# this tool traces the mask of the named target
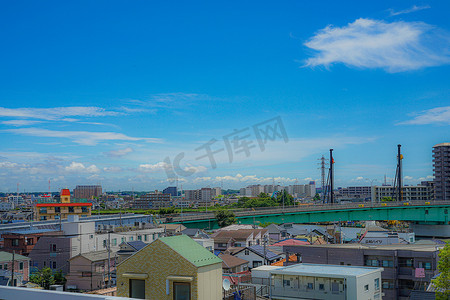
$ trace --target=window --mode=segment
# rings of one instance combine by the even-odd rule
[[[92,276],[92,272],[82,272],[82,277],[91,277]]]
[[[24,264],[25,263],[21,262],[19,264],[19,270],[23,270],[24,266]]]
[[[113,238],[115,239],[112,239],[112,245],[115,246],[117,245],[117,238]]]
[[[3,269],[3,265],[0,265],[0,270]]]
[[[40,214],[44,214],[47,213],[47,208],[40,208],[39,212]]]
[[[68,210],[69,213],[74,213],[74,207],[69,207]]]
[[[43,221],[47,220],[47,217],[46,216],[42,216],[41,215],[40,220]]]
[[[89,238],[92,239],[93,239],[93,235],[90,235]]]
[[[253,268],[254,268],[258,267],[262,265],[262,261],[253,261]]]
[[[319,284],[319,290],[323,291],[324,290],[325,290],[324,284]]]
[[[129,241],[133,241],[134,237],[133,239],[133,236],[130,236],[129,239]]]
[[[248,255],[249,255],[249,250],[247,249],[243,252],[246,252],[243,254]]]
[[[227,247],[227,244],[225,243],[218,243],[218,247],[225,248],[223,247]]]
[[[107,246],[107,240],[105,240],[107,239],[103,240],[103,248],[106,248]]]
[[[378,291],[380,288],[380,280],[381,279],[378,278],[374,279],[374,286],[376,291]]]
[[[382,262],[382,266],[385,267],[393,267],[393,261],[391,260],[383,260]]]
[[[331,289],[333,294],[339,294],[339,283],[337,282],[332,282],[331,286],[332,284]]]
[[[429,262],[419,262],[418,265],[419,268],[423,268],[427,270],[431,270],[431,263]]]
[[[129,287],[129,296],[130,298],[145,299],[145,280],[131,279],[130,278]]]
[[[12,242],[12,246],[17,246],[15,247],[19,246],[19,239],[13,239]]]
[[[50,244],[50,252],[56,252],[57,250],[56,244]]]
[[[52,261],[50,265],[52,267],[50,268],[56,269],[57,267],[57,265],[56,261]]]
[[[4,264],[4,268],[2,269],[7,270],[8,270],[8,264]]]
[[[314,283],[307,283],[307,289],[314,289]]]
[[[144,241],[148,241],[148,235],[144,235]]]
[[[121,240],[122,243],[125,242],[125,237],[122,237]]]
[[[284,287],[289,286],[290,286],[290,280],[283,280],[283,285]]]
[[[364,291],[367,292],[369,291],[369,285],[365,285],[364,287]]]
[[[55,213],[60,213],[60,207],[55,207]]]
[[[87,207],[83,207],[81,208],[83,213],[87,213],[88,212],[88,208]]]
[[[190,300],[191,298],[190,283],[182,282],[174,282],[173,285],[173,292],[174,290],[173,299],[176,300]]]
[[[142,236],[140,234],[137,238],[138,241],[142,241]]]

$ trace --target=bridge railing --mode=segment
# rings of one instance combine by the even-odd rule
[[[450,201],[422,201],[416,200],[414,201],[405,201],[401,202],[397,201],[373,203],[369,202],[348,203],[342,204],[338,203],[332,204],[315,203],[282,207],[281,206],[271,207],[245,208],[231,209],[237,217],[244,216],[253,216],[268,214],[286,213],[311,211],[353,209],[370,209],[374,208],[397,207],[420,206],[446,205],[450,204]],[[212,219],[216,216],[214,212],[199,212],[195,214],[189,213],[189,215],[183,214],[179,214],[165,215],[176,222],[179,221],[190,221],[206,219]]]

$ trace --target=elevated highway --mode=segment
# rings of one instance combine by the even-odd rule
[[[408,221],[420,224],[449,224],[449,219],[450,201],[413,201],[407,202],[364,203],[340,204],[316,204],[281,207],[272,207],[249,209],[238,209],[232,210],[238,220],[238,223],[245,224],[263,223],[267,222],[284,223],[288,222],[301,223],[317,223],[343,221],[386,220],[391,220]],[[176,214],[165,219],[166,223],[180,223],[190,228],[196,228],[209,229],[218,228],[213,211],[194,214]]]

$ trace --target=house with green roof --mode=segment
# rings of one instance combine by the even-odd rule
[[[197,299],[201,300],[222,299],[222,260],[197,243],[186,235],[160,238],[129,257],[117,266],[117,296],[141,299],[174,299],[178,300],[185,299],[193,300]]]
[[[14,254],[14,274],[19,273],[22,275],[19,281],[17,276],[14,282],[14,286],[20,285],[23,283],[20,281],[29,281],[29,265],[30,259],[27,257],[18,254]],[[1,271],[0,277],[5,277],[5,273],[10,275],[12,270],[13,254],[5,251],[0,251],[0,273]],[[2,285],[3,280],[0,279],[0,285]]]

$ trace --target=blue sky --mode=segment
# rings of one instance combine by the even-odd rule
[[[449,141],[450,111],[450,32],[448,16],[450,5],[447,1],[377,1],[369,4],[363,1],[349,1],[344,4],[333,1],[249,1],[245,2],[109,1],[22,1],[3,3],[0,13],[0,101],[0,191],[15,191],[18,183],[21,191],[47,191],[49,179],[53,190],[83,184],[101,184],[107,190],[153,190],[172,185],[175,175],[184,188],[221,185],[225,188],[236,188],[256,183],[271,184],[273,180],[285,184],[302,183],[319,179],[318,158],[334,148],[336,179],[338,186],[376,184],[395,176],[396,144],[403,144],[405,183],[412,184],[432,177],[431,149],[434,144]],[[259,145],[252,126],[275,118],[287,134],[267,140],[263,152]],[[213,156],[217,167],[212,167],[208,158],[196,159],[206,153],[202,147],[213,139],[212,151],[224,149]],[[227,149],[225,136],[239,139]],[[175,158],[181,153],[185,154],[172,173]],[[235,129],[241,133],[232,137]]]

